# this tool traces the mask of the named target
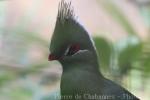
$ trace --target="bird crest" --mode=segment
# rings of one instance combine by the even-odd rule
[[[74,20],[75,22],[75,17],[74,10],[72,6],[71,1],[67,2],[64,0],[62,0],[59,4],[58,10],[57,21],[60,23],[64,24],[64,23],[68,21],[66,20]]]

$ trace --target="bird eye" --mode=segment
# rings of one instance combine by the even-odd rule
[[[70,46],[67,51],[66,55],[69,56],[73,55],[74,54],[80,50],[80,45],[78,44],[74,44]]]

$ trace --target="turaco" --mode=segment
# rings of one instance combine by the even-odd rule
[[[89,34],[82,25],[78,22],[74,13],[73,7],[71,6],[71,2],[67,2],[63,0],[62,0],[59,5],[58,13],[57,17],[56,24],[53,35],[51,40],[50,49],[49,61],[56,60],[57,60],[61,63],[63,70],[61,78],[61,83],[60,87],[61,93],[61,100],[140,100],[137,98],[128,91],[119,85],[107,79],[103,76],[99,70],[98,58],[95,46],[93,41]]]

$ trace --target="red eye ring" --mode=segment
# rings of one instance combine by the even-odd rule
[[[77,44],[73,44],[75,45],[71,45],[70,49],[74,51],[79,51],[80,50],[80,46]]]
[[[80,49],[80,45],[78,44],[72,44],[69,48],[67,55],[72,55],[79,51]]]

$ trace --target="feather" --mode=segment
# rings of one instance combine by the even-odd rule
[[[59,4],[58,11],[57,20],[62,23],[68,22],[66,21],[69,20],[74,20],[75,22],[75,16],[73,7],[71,5],[71,1],[68,3],[64,1],[66,0],[62,0]]]

